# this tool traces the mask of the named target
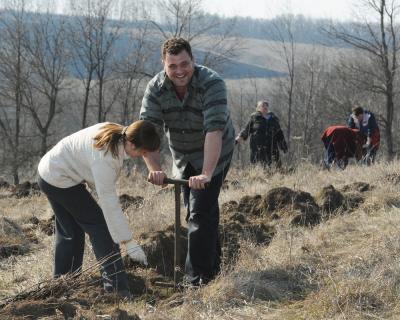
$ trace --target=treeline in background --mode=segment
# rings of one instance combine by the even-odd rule
[[[183,37],[191,41],[196,62],[213,68],[225,78],[229,89],[229,103],[236,130],[244,127],[258,100],[267,99],[273,112],[278,115],[291,151],[284,160],[290,167],[302,161],[319,162],[323,154],[320,136],[328,125],[345,124],[352,107],[356,104],[374,112],[378,120],[383,138],[380,154],[381,158],[391,160],[396,156],[400,140],[398,102],[399,1],[359,1],[362,8],[353,22],[340,23],[336,21],[314,20],[288,14],[271,19],[225,18],[204,13],[202,0],[135,1],[131,0],[75,0],[65,1],[62,15],[53,1],[3,0],[0,5],[0,175],[17,185],[21,179],[33,177],[38,159],[61,138],[80,129],[98,122],[109,121],[128,124],[137,119],[145,86],[150,79],[162,69],[160,50],[163,40],[172,36]],[[247,147],[239,146],[235,156],[235,165],[247,166],[249,157]]]

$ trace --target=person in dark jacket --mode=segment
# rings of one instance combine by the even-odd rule
[[[365,136],[366,142],[364,146],[365,152],[370,158],[372,163],[374,162],[376,154],[379,148],[380,142],[380,132],[375,116],[372,112],[365,110],[361,107],[357,106],[352,109],[352,113],[349,117],[348,121],[347,126],[352,129],[359,129],[361,133]]]
[[[270,166],[274,161],[277,167],[281,166],[279,149],[286,153],[288,149],[284,136],[279,123],[279,120],[275,114],[269,111],[269,105],[267,101],[259,101],[257,104],[257,109],[251,116],[246,126],[239,134],[236,138],[236,142],[241,143],[245,141],[250,135],[250,160],[252,164],[259,163]]]
[[[345,126],[337,126],[329,126],[324,132],[321,138],[325,148],[326,152],[324,160],[326,167],[331,167],[335,163],[343,169],[347,166],[349,158],[354,157],[358,160],[362,159],[361,158],[362,152],[362,146],[365,140],[360,133],[358,129],[351,129]]]

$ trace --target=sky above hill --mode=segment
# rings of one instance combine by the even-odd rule
[[[292,14],[296,15],[300,14],[310,18],[325,18],[343,21],[348,20],[358,20],[358,17],[366,17],[362,14],[366,12],[364,3],[368,0],[201,0],[203,10],[209,13],[216,14],[227,17],[237,16],[270,19],[283,14]],[[70,0],[31,0],[30,6],[38,10],[47,10],[54,11],[60,13],[67,13],[68,11]],[[122,10],[129,4],[140,3],[130,0],[113,0],[116,7]],[[13,0],[0,0],[0,7],[5,6],[4,3],[12,4]],[[72,0],[78,3],[79,0]],[[143,0],[146,4],[149,1]]]
[[[353,20],[357,3],[360,4],[361,0],[274,0],[203,0],[205,11],[229,17],[234,16],[249,16],[255,18],[272,18],[277,15],[289,13],[295,14],[301,14],[307,17],[318,18],[331,18],[337,20]]]

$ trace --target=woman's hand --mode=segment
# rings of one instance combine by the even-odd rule
[[[148,181],[156,185],[164,185],[164,180],[167,176],[166,175],[163,171],[150,171],[148,175]]]
[[[136,243],[136,241],[132,240],[131,240],[126,243],[125,244],[126,249],[127,253],[132,260],[140,263],[146,266],[148,265],[147,258],[147,257],[143,250],[141,246]]]

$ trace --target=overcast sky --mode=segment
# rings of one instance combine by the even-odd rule
[[[354,19],[355,5],[361,1],[353,0],[203,0],[205,10],[211,13],[216,13],[221,15],[230,16],[238,15],[241,16],[248,16],[258,18],[271,18],[277,15],[285,13],[302,14],[305,16],[315,18],[332,18],[338,20],[349,20]]]
[[[362,4],[367,0],[202,0],[203,8],[206,12],[213,13],[228,17],[236,16],[249,16],[255,18],[262,18],[269,19],[279,15],[291,13],[296,15],[301,14],[307,17],[316,18],[331,18],[337,20],[357,20],[357,14],[363,15],[366,11]],[[69,5],[69,0],[33,0],[33,4],[38,8],[47,8],[48,4],[55,11],[65,13]],[[115,0],[115,3],[121,2],[120,8],[123,8],[122,3],[126,3],[125,1]],[[7,2],[10,0],[0,0],[1,6],[3,1]],[[129,0],[133,3],[135,3],[135,0]]]

